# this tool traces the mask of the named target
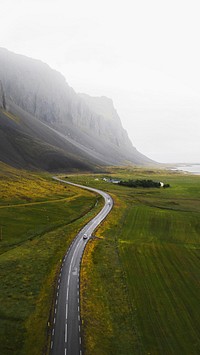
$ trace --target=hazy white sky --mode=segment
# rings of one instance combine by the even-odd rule
[[[137,149],[151,158],[163,162],[200,162],[200,47],[199,43],[200,27],[200,1],[186,0],[73,0],[1,0],[0,9],[0,46],[21,54],[40,59],[64,74],[68,83],[77,91],[99,96],[105,95],[111,97],[124,125]]]

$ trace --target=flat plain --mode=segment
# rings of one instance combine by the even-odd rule
[[[87,245],[81,266],[81,307],[84,355],[96,355],[171,354],[196,355],[200,353],[200,325],[199,310],[200,290],[199,286],[200,272],[200,177],[168,171],[136,168],[113,168],[102,174],[67,174],[67,180],[102,189],[110,193],[114,200],[114,208],[111,213],[95,233],[95,237]],[[103,205],[102,200],[89,192],[57,183],[48,174],[30,173],[9,168],[2,163],[0,176],[1,182],[0,210],[1,222],[0,260],[1,272],[0,297],[0,351],[1,355],[20,354],[36,355],[48,353],[51,330],[51,313],[56,282],[62,259],[70,243],[80,229]],[[104,181],[105,176],[121,179],[150,179],[170,184],[170,188],[131,188]]]
[[[93,177],[82,177],[82,181],[110,192],[115,200],[115,207],[110,217],[95,234],[101,238],[88,244],[83,261],[82,274],[82,291],[83,295],[82,306],[85,355],[98,354],[196,354],[200,354],[200,317],[199,312],[200,290],[199,286],[200,272],[200,176],[185,175],[161,171],[157,172],[137,169],[112,169],[112,176],[119,178],[151,178],[156,181],[162,181],[171,185],[169,189],[143,189],[125,188],[103,181],[101,176],[98,181]]]

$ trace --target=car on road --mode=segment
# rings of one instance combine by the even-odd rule
[[[83,238],[83,239],[87,239],[88,237],[86,233],[84,233]]]

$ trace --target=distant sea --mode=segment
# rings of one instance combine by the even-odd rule
[[[192,173],[198,175],[200,175],[200,164],[192,165],[193,164],[189,165],[185,165],[177,167],[176,170],[178,170]]]

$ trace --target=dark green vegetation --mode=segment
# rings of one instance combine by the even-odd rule
[[[199,286],[200,268],[200,177],[163,172],[143,171],[139,169],[131,170],[112,169],[112,177],[116,176],[125,179],[145,179],[151,177],[156,180],[170,183],[171,189],[145,189],[141,188],[133,189],[105,182],[99,178],[98,182],[95,176],[74,177],[74,180],[98,187],[111,192],[115,201],[115,208],[106,222],[96,233],[101,239],[90,242],[84,258],[82,272],[82,306],[84,337],[85,354],[122,354],[126,355],[133,354],[200,354],[200,319],[199,310],[200,290]]]
[[[53,303],[54,289],[62,258],[71,241],[82,226],[101,208],[101,199],[95,208],[97,198],[94,194],[72,187],[64,186],[52,180],[50,176],[42,174],[34,174],[16,170],[5,165],[1,164],[0,177],[1,184],[0,203],[0,225],[1,229],[0,254],[0,355],[7,355],[12,354],[35,355],[44,353],[47,349],[48,339],[51,329],[51,308]]]
[[[160,188],[161,186],[160,182],[155,181],[148,179],[149,180],[144,179],[140,179],[132,180],[128,179],[130,180],[126,181],[121,180],[118,185],[125,186],[136,188],[142,187],[145,188]],[[170,187],[170,185],[168,184],[164,184],[163,187],[166,188]]]

